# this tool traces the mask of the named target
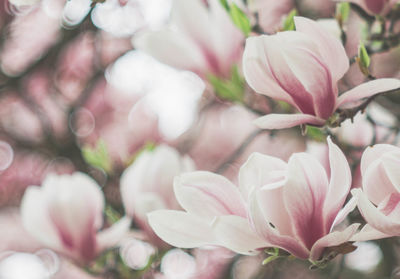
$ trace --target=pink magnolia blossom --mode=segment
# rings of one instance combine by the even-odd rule
[[[32,186],[27,189],[23,198],[21,206],[21,216],[25,229],[41,243],[46,246],[76,260],[90,261],[96,257],[98,253],[107,248],[117,244],[120,239],[129,228],[130,222],[126,217],[122,219],[111,227],[100,232],[97,231],[103,226],[103,220],[104,198],[101,190],[97,183],[88,176],[81,173],[75,173],[72,175],[48,175],[42,184],[42,187]]]
[[[389,13],[392,8],[395,4],[399,2],[398,0],[346,0],[346,2],[350,2],[356,4],[362,8],[368,13],[372,15],[376,15],[378,14],[383,15]],[[343,2],[345,1],[343,0],[338,0]]]
[[[399,178],[400,148],[386,144],[379,144],[368,148],[364,152],[361,161],[362,189],[356,189],[352,190],[352,194],[358,199],[358,208],[368,224],[353,239],[358,241],[375,239],[400,235],[400,182]]]
[[[338,97],[338,90],[337,83],[349,69],[349,61],[344,48],[339,39],[328,33],[317,23],[309,19],[301,17],[295,17],[296,31],[280,32],[274,35],[265,35],[248,38],[246,44],[243,59],[244,74],[249,85],[257,92],[268,96],[274,99],[287,102],[296,108],[302,114],[270,114],[260,118],[255,122],[259,127],[269,129],[287,128],[302,124],[308,124],[318,126],[322,126],[338,108],[347,108],[359,105],[362,100],[382,92],[400,87],[400,79],[378,79],[364,83],[344,93]]]
[[[175,176],[184,172],[196,170],[193,161],[187,156],[181,156],[174,148],[164,145],[160,145],[152,151],[148,150],[143,151],[136,159],[132,165],[126,169],[121,178],[121,194],[123,203],[127,214],[135,219],[144,230],[151,232],[147,223],[146,214],[154,210],[161,209],[180,209],[179,205],[175,198],[173,188],[173,181]]]
[[[195,72],[203,77],[210,73],[220,76],[229,76],[232,66],[239,62],[244,38],[243,34],[235,27],[228,15],[218,0],[212,0],[208,1],[208,8],[203,0],[175,0],[172,7],[170,28],[158,31],[146,33],[142,34],[135,39],[134,44],[137,48],[145,51],[162,62],[171,66],[181,69],[189,70]]]
[[[223,246],[241,254],[250,254],[257,250],[267,247],[279,247],[300,258],[315,260],[321,259],[324,248],[339,245],[348,241],[360,224],[354,224],[341,231],[333,231],[334,226],[340,223],[355,206],[354,201],[342,208],[351,186],[351,173],[345,157],[338,147],[328,139],[330,168],[330,178],[319,161],[307,153],[297,153],[291,156],[288,163],[276,158],[255,152],[242,167],[239,174],[239,188],[220,175],[202,171],[183,174],[175,179],[174,186],[176,197],[180,204],[186,211],[160,210],[148,214],[150,225],[158,236],[172,245],[184,248],[189,248],[207,245]]]

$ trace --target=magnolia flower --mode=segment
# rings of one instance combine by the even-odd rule
[[[150,225],[158,236],[167,242],[177,247],[190,248],[205,245],[216,245],[223,246],[241,254],[250,254],[257,250],[267,247],[279,247],[300,258],[315,260],[321,259],[324,248],[339,245],[348,241],[360,224],[354,224],[341,231],[333,231],[334,226],[340,223],[356,204],[350,203],[341,210],[350,189],[351,173],[345,157],[338,147],[328,138],[330,170],[330,178],[319,161],[307,153],[294,153],[287,163],[277,158],[260,154],[255,152],[242,167],[239,174],[239,188],[220,175],[202,171],[183,174],[175,179],[174,186],[176,197],[180,204],[186,211],[160,210],[148,214]]]
[[[379,144],[368,148],[364,152],[361,161],[362,189],[355,189],[351,192],[358,200],[357,204],[360,211],[368,224],[353,239],[359,241],[371,239],[375,239],[400,235],[400,180],[398,175],[400,167],[400,148],[386,144]]]
[[[383,15],[389,13],[392,8],[395,4],[399,2],[399,0],[346,0],[345,2],[349,2],[356,4],[362,8],[368,13],[372,15],[379,15],[377,14]],[[339,0],[339,1],[343,2],[345,1],[344,0]]]
[[[181,69],[193,71],[204,77],[208,74],[212,74],[224,77],[229,76],[232,66],[238,63],[240,58],[244,36],[234,25],[224,9],[221,5],[218,0],[208,0],[208,8],[204,0],[174,0],[171,13],[171,26],[167,29],[142,34],[135,39],[134,44],[138,48],[145,51],[162,62],[171,66]]]
[[[97,231],[103,226],[103,220],[104,198],[101,189],[93,179],[82,173],[76,173],[72,175],[48,175],[44,181],[41,187],[31,186],[27,189],[22,201],[21,208],[21,216],[25,229],[40,242],[44,245],[77,260],[90,261],[101,251],[116,244],[129,228],[131,222],[125,217],[111,227],[100,232]]]
[[[175,176],[188,171],[192,171],[195,169],[193,161],[187,156],[182,156],[174,149],[166,145],[161,145],[152,150],[145,150],[138,156],[133,164],[125,170],[121,177],[121,193],[123,204],[128,215],[135,218],[145,229],[147,225],[146,214],[157,209],[178,209],[179,207],[174,195],[173,188],[173,180]]]
[[[268,96],[277,100],[284,101],[294,106],[302,114],[270,114],[256,120],[256,124],[261,128],[272,129],[288,128],[301,124],[308,124],[318,126],[322,126],[338,108],[346,108],[358,106],[361,100],[382,92],[400,87],[400,80],[394,79],[379,79],[364,83],[344,93],[338,97],[338,82],[349,69],[349,61],[343,46],[339,39],[330,34],[314,21],[301,17],[295,17],[296,31],[280,32],[274,35],[265,35],[248,38],[246,44],[243,59],[243,66],[245,78],[251,87],[257,92]]]

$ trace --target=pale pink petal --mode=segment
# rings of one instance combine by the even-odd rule
[[[335,37],[324,29],[324,28],[314,21],[304,17],[295,17],[294,19],[297,32],[298,31],[309,35],[318,46],[320,54],[324,61],[328,66],[332,75],[333,83],[335,83],[342,78],[347,71],[349,67],[349,60],[346,54],[346,52],[340,40]]]
[[[218,244],[223,246],[237,253],[242,254],[254,254],[256,249],[262,248],[270,246],[270,244],[264,240],[259,237],[252,229],[247,219],[237,216],[219,216],[213,223],[214,230]]]
[[[117,222],[110,227],[101,231],[101,232],[97,233],[96,237],[97,245],[97,251],[100,252],[106,249],[114,246],[118,244],[120,240],[124,237],[129,230],[131,224],[131,220],[130,218],[126,216],[122,218]]]
[[[336,106],[336,108],[340,107],[341,108],[350,108],[358,106],[360,102],[370,97],[380,93],[396,89],[400,89],[400,79],[385,78],[381,78],[383,79],[378,79],[367,82],[360,85],[346,92],[339,96]]]
[[[387,175],[391,182],[398,192],[400,192],[400,155],[399,153],[395,154],[391,153],[387,153],[382,156],[382,162]]]
[[[247,83],[258,93],[263,94],[272,98],[286,102],[296,106],[289,94],[285,90],[281,88],[272,75],[269,63],[266,58],[264,46],[264,43],[268,43],[268,36],[263,35],[261,36],[247,38],[246,45],[243,55],[243,70]]]
[[[398,192],[392,183],[387,175],[386,171],[383,164],[382,160],[378,159],[370,164],[368,168],[362,173],[362,182],[363,190],[367,196],[369,200],[373,202],[376,205],[380,204],[386,197],[392,193]]]
[[[156,235],[166,242],[174,246],[181,248],[192,248],[207,245],[212,245],[216,243],[213,231],[210,222],[199,217],[198,216],[181,211],[167,210],[157,210],[148,214],[148,220],[151,227],[154,231]]]
[[[174,0],[173,5],[171,11],[171,19],[174,25],[184,34],[191,38],[195,42],[199,45],[206,47],[209,45],[211,37],[210,29],[215,28],[211,23],[209,17],[209,13],[205,4],[203,1],[195,0]]]
[[[366,241],[380,239],[384,238],[388,238],[393,236],[395,235],[388,235],[381,232],[375,229],[368,224],[366,224],[359,232],[355,234],[351,237],[350,241]]]
[[[20,206],[21,214],[21,218],[23,225],[28,232],[38,240],[42,243],[45,244],[54,249],[58,249],[61,248],[61,245],[56,228],[53,225],[48,217],[48,211],[45,198],[41,191],[39,187],[31,186],[26,190]]]
[[[319,118],[312,115],[304,114],[269,114],[259,118],[254,121],[255,125],[262,129],[282,129],[289,128],[303,124],[306,124],[318,126],[324,126],[325,120]]]
[[[324,223],[323,208],[324,202],[328,188],[328,181],[325,169],[315,158],[308,154],[304,153],[297,153],[292,155],[288,163],[288,172],[287,181],[285,186],[283,195],[285,205],[291,219],[295,231],[298,236],[303,242],[307,248],[311,249],[312,244],[328,232]]]
[[[369,225],[385,234],[392,235],[399,235],[400,229],[400,222],[396,222],[393,218],[386,216],[381,212],[369,201],[364,193],[359,189],[352,189],[352,195],[358,198],[358,207],[361,213]]]
[[[145,52],[152,56],[161,62],[179,69],[191,70],[202,74],[207,67],[206,62],[201,51],[195,43],[183,35],[171,30],[159,30],[161,31],[148,32],[138,35],[134,39],[133,43],[136,48]]]
[[[344,230],[342,231],[338,231],[332,232],[319,239],[313,246],[311,250],[310,259],[315,261],[320,259],[321,256],[324,249],[324,248],[329,247],[337,246],[346,242],[350,241],[350,239],[356,232],[360,224],[352,224]]]
[[[384,154],[388,152],[389,153],[398,153],[400,152],[400,148],[389,144],[378,144],[376,145],[370,146],[366,148],[362,156],[361,161],[361,171],[363,175],[365,174],[366,170],[372,162],[373,162],[379,158]]]
[[[183,174],[175,178],[174,187],[176,197],[181,206],[188,212],[197,216],[213,218],[214,216],[227,215],[236,215],[244,217],[246,216],[246,211],[244,201],[238,188],[227,179],[225,177],[210,172],[200,171]]]
[[[352,197],[346,204],[338,213],[335,218],[329,231],[331,231],[333,230],[335,226],[339,225],[342,221],[344,221],[348,214],[354,210],[357,205],[357,199],[356,197]]]
[[[265,210],[264,213],[261,209],[261,203],[259,198],[258,191],[254,190],[250,195],[250,202],[249,200],[250,208],[250,215],[252,223],[256,232],[261,236],[269,243],[274,247],[279,247],[289,252],[297,257],[306,259],[309,255],[309,250],[298,240],[294,237],[280,234],[276,229],[272,228],[268,219],[264,216]]]
[[[324,213],[327,229],[329,230],[332,225],[333,221],[344,203],[346,198],[349,193],[351,185],[351,171],[348,163],[345,156],[336,144],[333,143],[330,137],[328,137],[327,140],[329,148],[329,153],[330,171],[331,175],[329,185],[329,189],[326,198],[324,206]]]
[[[285,171],[286,169],[287,163],[282,160],[278,158],[266,155],[259,153],[252,153],[246,162],[240,169],[239,174],[239,187],[242,193],[243,197],[247,200],[248,197],[253,187],[260,187],[268,183],[272,183],[281,180],[286,175],[279,175],[279,171]]]

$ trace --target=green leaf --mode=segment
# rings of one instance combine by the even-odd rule
[[[208,80],[213,87],[215,92],[217,96],[225,100],[235,102],[239,102],[239,103],[243,101],[244,93],[244,87],[245,83],[243,77],[240,75],[238,67],[236,65],[232,67],[230,79],[221,79],[220,77],[210,74],[207,76]]]
[[[368,69],[370,65],[370,58],[366,49],[363,43],[360,43],[359,47],[358,56],[356,60],[362,73],[367,76],[370,74]]]
[[[262,265],[264,265],[268,264],[273,261],[278,260],[276,259],[280,258],[280,256],[271,256],[263,260]]]
[[[347,2],[344,2],[337,4],[336,9],[336,17],[341,25],[346,22],[349,16],[350,12],[350,4]]]
[[[319,128],[311,126],[307,126],[307,135],[312,139],[316,141],[323,142],[325,141],[326,137],[325,135]]]
[[[221,4],[228,13],[230,9],[230,8],[227,0],[219,0]]]
[[[81,151],[82,151],[82,155],[85,161],[89,164],[95,167],[103,169],[105,172],[109,173],[113,170],[112,169],[111,159],[110,159],[106,144],[105,143],[101,138],[97,143],[95,148],[87,147],[83,147]]]
[[[295,9],[293,9],[288,15],[285,20],[283,26],[283,30],[286,31],[290,31],[295,30],[295,27],[294,18],[297,14],[297,10]]]
[[[251,26],[250,21],[246,14],[235,4],[234,3],[229,7],[228,11],[233,22],[247,37],[250,34],[251,30]]]

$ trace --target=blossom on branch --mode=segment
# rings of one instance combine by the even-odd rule
[[[317,159],[307,153],[294,153],[287,163],[275,157],[254,153],[242,167],[239,174],[239,188],[220,175],[202,171],[183,174],[175,179],[174,187],[177,200],[186,211],[160,210],[148,214],[150,225],[158,236],[170,244],[183,248],[189,248],[210,245],[223,246],[241,254],[250,254],[267,247],[279,247],[300,258],[316,261],[321,259],[325,248],[340,245],[347,242],[357,230],[359,224],[353,224],[341,231],[334,230],[335,225],[339,224],[355,206],[355,202],[350,202],[342,209],[351,186],[351,172],[345,157],[338,147],[328,138],[330,170],[330,177]]]
[[[248,38],[243,57],[243,68],[245,77],[250,86],[258,93],[263,94],[277,100],[287,102],[296,108],[301,114],[269,114],[256,120],[255,124],[261,128],[270,129],[290,128],[302,124],[308,124],[322,127],[337,109],[357,107],[365,99],[385,91],[400,88],[400,79],[378,79],[364,83],[338,96],[338,82],[349,69],[349,61],[344,48],[339,39],[328,33],[318,23],[303,17],[295,17],[296,31],[280,32],[274,35],[265,35]]]

